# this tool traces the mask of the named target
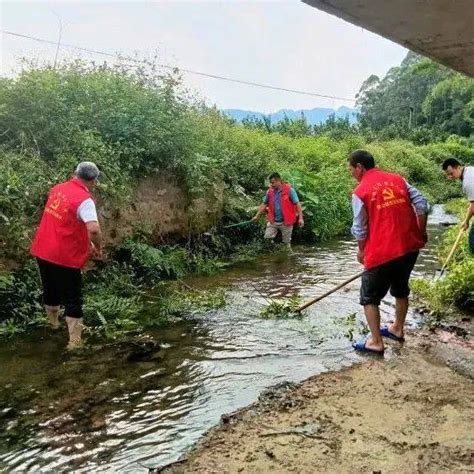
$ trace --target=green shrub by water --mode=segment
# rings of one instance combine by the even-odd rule
[[[284,300],[280,300],[274,299],[269,302],[260,312],[260,317],[264,319],[285,319],[298,318],[302,317],[302,313],[297,311],[297,309],[301,304],[301,298],[293,296]]]
[[[449,317],[453,310],[460,308],[470,312],[474,311],[474,257],[469,250],[467,233],[466,232],[451,262],[447,268],[445,276],[439,279],[429,280],[425,279],[415,280],[413,284],[415,295],[430,312],[435,322]],[[440,263],[444,263],[459,233],[459,226],[453,226],[446,233],[439,251]],[[465,199],[452,200],[446,204],[446,210],[458,216],[461,222],[466,214],[467,203]]]

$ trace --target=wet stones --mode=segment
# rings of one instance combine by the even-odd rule
[[[148,341],[140,341],[134,344],[130,347],[130,351],[126,358],[130,362],[148,361],[156,359],[157,352],[161,349],[159,343],[155,341],[150,340]]]
[[[161,346],[159,342],[154,340],[148,336],[141,336],[134,339],[118,342],[113,344],[100,347],[94,349],[96,350],[100,349],[105,351],[103,363],[107,363],[107,359],[114,360],[118,358],[124,359],[129,362],[136,362],[151,361],[162,358],[159,353]],[[107,349],[111,349],[108,352]]]
[[[284,382],[264,391],[259,397],[259,401],[258,408],[262,411],[268,411],[276,408],[282,410],[291,410],[291,409],[304,406],[305,402],[303,398],[296,395],[294,389],[297,385],[289,382]]]

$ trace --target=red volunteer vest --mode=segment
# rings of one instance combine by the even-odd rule
[[[297,208],[295,204],[291,201],[290,196],[291,185],[284,183],[281,193],[281,209],[285,225],[294,225],[296,221],[297,215]],[[275,221],[275,191],[271,186],[268,191],[269,200],[268,201],[268,218],[269,222],[273,224]]]
[[[72,268],[82,268],[88,259],[90,243],[86,226],[77,216],[77,211],[80,204],[91,196],[88,188],[75,177],[69,181],[56,185],[50,190],[42,218],[31,248],[31,254],[46,261],[59,265]]]
[[[378,266],[411,252],[417,251],[425,245],[418,223],[416,214],[410,200],[407,186],[405,181],[400,175],[384,172],[377,168],[373,168],[365,173],[359,185],[355,188],[354,192],[363,202],[368,214],[368,235],[365,250],[364,267],[368,269]]]

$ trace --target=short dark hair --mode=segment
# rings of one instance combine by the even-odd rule
[[[273,179],[281,180],[281,177],[279,173],[276,172],[272,173],[269,177],[270,182]]]
[[[443,171],[446,171],[449,166],[456,168],[463,165],[456,159],[457,158],[451,157],[447,159],[442,163],[442,167]]]
[[[367,170],[371,169],[375,167],[375,162],[374,158],[371,153],[365,150],[359,149],[352,152],[349,156],[348,160],[351,166],[355,168],[357,164],[361,164]]]

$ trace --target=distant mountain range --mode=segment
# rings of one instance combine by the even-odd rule
[[[350,122],[353,123],[357,122],[357,110],[346,106],[342,106],[337,109],[327,108],[302,109],[298,110],[284,109],[278,111],[270,114],[262,114],[264,113],[237,109],[228,109],[222,110],[225,114],[241,123],[243,119],[252,117],[259,118],[266,116],[270,116],[272,123],[276,123],[282,120],[286,116],[290,119],[298,119],[303,115],[309,124],[314,125],[318,125],[323,123],[333,114],[337,117],[345,118],[348,117]]]

